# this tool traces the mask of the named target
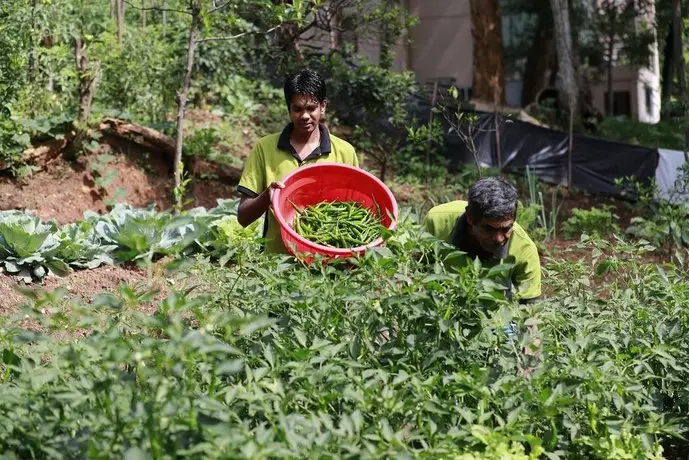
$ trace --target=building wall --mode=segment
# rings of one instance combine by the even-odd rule
[[[454,84],[461,88],[470,88],[472,84],[473,44],[471,28],[469,0],[405,0],[405,6],[418,18],[418,22],[411,32],[411,45],[402,40],[398,46],[393,70],[410,70],[414,72],[421,83],[438,79],[454,79]],[[363,61],[375,64],[379,62],[379,45],[374,35],[359,39],[357,52]],[[309,41],[302,40],[303,45],[326,51],[330,49],[330,39],[327,33],[321,31],[309,34]],[[372,6],[381,0],[369,0]]]
[[[407,3],[412,12],[420,20],[412,32],[412,45],[408,47],[408,61],[420,81],[425,81],[438,79],[453,78],[456,86],[469,88],[472,84],[473,50],[473,42],[471,34],[471,25],[469,0],[411,0]]]
[[[639,121],[646,123],[656,123],[660,121],[660,115],[661,101],[659,75],[647,69],[640,69],[637,87],[637,92],[639,103],[639,111],[637,117]]]

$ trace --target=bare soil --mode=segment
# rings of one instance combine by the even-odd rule
[[[153,303],[142,305],[142,309],[155,308],[155,303],[163,300],[169,293],[169,287],[160,265],[154,265],[150,271],[132,267],[106,265],[92,270],[83,270],[75,271],[65,277],[50,276],[43,280],[42,284],[27,285],[17,281],[15,277],[4,274],[0,275],[0,317],[15,313],[18,307],[30,300],[22,291],[37,292],[42,290],[50,291],[60,288],[67,290],[63,301],[70,301],[75,300],[90,304],[99,293],[110,292],[116,293],[120,287],[126,286],[141,291],[158,290]]]

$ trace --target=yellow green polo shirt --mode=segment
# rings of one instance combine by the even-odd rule
[[[522,227],[515,222],[511,236],[501,254],[481,261],[483,266],[491,267],[501,263],[514,265],[509,274],[508,286],[513,286],[512,290],[520,300],[530,300],[541,296],[541,277],[540,260],[536,246]],[[460,248],[466,237],[464,226],[466,225],[464,213],[467,206],[467,201],[457,200],[434,207],[428,213],[424,221],[424,226],[427,231],[438,238]],[[468,254],[458,259],[458,263],[469,263],[476,255]]]
[[[287,175],[301,166],[324,162],[333,162],[358,167],[359,163],[357,155],[353,146],[344,140],[330,134],[326,126],[320,125],[320,144],[304,161],[300,160],[290,142],[290,136],[294,127],[290,122],[281,133],[277,133],[266,136],[259,140],[247,157],[238,187],[238,193],[254,198],[264,191],[272,182],[281,180]],[[266,215],[263,236],[269,240],[265,244],[265,253],[288,253],[281,238],[279,225],[274,216],[271,207]]]

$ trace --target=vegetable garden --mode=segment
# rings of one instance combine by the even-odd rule
[[[197,210],[176,217],[118,206],[112,213],[60,229],[13,214],[3,218],[3,247],[24,257],[13,262],[19,270],[39,274],[58,260],[79,268],[114,261],[149,261],[162,254],[181,254],[186,262],[182,275],[194,281],[194,289],[171,293],[150,315],[137,308],[154,294],[129,288],[97,296],[91,304],[64,301],[64,291],[33,293],[16,316],[4,318],[0,338],[3,347],[0,390],[0,448],[20,459],[123,455],[129,458],[211,457],[234,458],[315,457],[594,458],[670,458],[684,451],[688,404],[686,355],[689,344],[689,264],[681,258],[663,265],[647,262],[654,248],[646,243],[583,237],[578,245],[545,263],[546,301],[521,307],[506,302],[499,277],[504,265],[486,271],[477,264],[452,272],[443,263],[458,254],[420,230],[415,214],[406,212],[397,231],[386,234],[386,245],[354,260],[354,269],[334,263],[306,266],[287,257],[268,257],[258,254],[256,229],[239,231],[233,218],[233,202],[225,202],[207,213]],[[33,244],[40,252],[7,240],[21,228],[33,234]],[[51,335],[56,331],[88,330],[84,339],[56,341]],[[497,332],[513,319],[518,324],[517,333],[509,337]],[[21,327],[27,317],[41,324],[41,333]],[[537,324],[538,348],[527,326]]]
[[[0,305],[0,458],[116,458],[351,458],[560,459],[680,459],[689,453],[689,209],[641,184],[631,184],[638,201],[628,204],[539,184],[533,175],[512,178],[521,189],[518,221],[538,243],[543,265],[544,300],[527,306],[509,303],[501,279],[508,266],[450,268],[458,253],[424,232],[419,222],[430,205],[462,197],[478,175],[497,172],[464,167],[450,172],[443,151],[445,128],[435,107],[427,124],[417,122],[408,106],[409,96],[424,90],[411,72],[393,72],[394,50],[417,20],[395,2],[295,2],[170,0],[159,1],[0,0],[0,186],[0,280],[23,295],[21,303]],[[230,194],[248,148],[261,136],[281,129],[287,121],[281,91],[275,85],[289,69],[309,65],[328,78],[329,126],[356,146],[364,168],[385,179],[401,204],[399,226],[382,234],[386,243],[350,260],[319,264],[260,253],[262,222],[242,229],[236,218],[237,203]],[[66,286],[43,290],[59,276],[96,272],[114,267],[150,280],[163,270],[166,284],[160,291],[127,283],[103,283],[80,299]],[[684,121],[650,128],[608,118],[598,134],[627,139],[630,128],[639,139],[668,140],[681,148]],[[347,237],[363,243],[378,235],[378,216],[364,216]],[[381,39],[378,65],[358,59],[355,50],[373,38]],[[310,49],[307,37],[315,31],[330,39],[330,51]],[[312,238],[326,219],[309,222],[307,211],[300,216],[301,232]],[[214,207],[201,207],[194,188],[216,188],[204,198],[223,196]],[[514,1],[520,11],[544,8],[548,2]],[[657,2],[663,23],[669,23],[669,2]],[[459,121],[470,106],[454,97]],[[154,201],[168,211],[129,206]],[[689,171],[684,171],[677,190],[687,192]],[[360,210],[329,207],[350,217]],[[52,203],[32,214],[38,200]],[[547,43],[532,31],[534,44]],[[514,321],[515,333],[502,332]]]

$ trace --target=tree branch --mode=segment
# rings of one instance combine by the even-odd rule
[[[142,11],[152,11],[169,12],[173,12],[187,14],[192,14],[188,11],[166,8],[162,8],[157,6],[147,7],[141,7],[134,4],[129,0],[124,0],[124,4],[125,3],[135,9]]]
[[[213,8],[207,11],[207,14],[211,14],[214,12],[223,8],[231,3],[231,0],[229,0],[224,3]]]
[[[263,32],[257,31],[248,31],[244,32],[234,35],[229,36],[213,37],[202,38],[197,40],[198,43],[212,41],[231,40],[236,39],[249,34],[266,34],[270,33],[274,31],[280,27],[280,25],[277,25]]]

